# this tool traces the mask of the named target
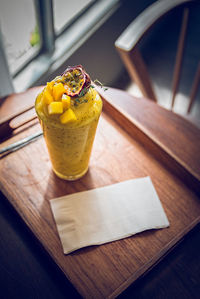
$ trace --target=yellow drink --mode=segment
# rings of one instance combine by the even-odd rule
[[[88,168],[91,151],[99,118],[102,108],[102,101],[99,95],[95,89],[91,87],[89,87],[84,95],[78,98],[78,102],[71,100],[70,108],[62,112],[58,111],[54,114],[48,114],[53,112],[49,109],[49,104],[44,103],[44,91],[36,98],[35,108],[43,130],[44,136],[52,164],[52,167],[57,176],[63,179],[70,180],[75,180],[83,176],[87,172]],[[69,117],[75,117],[63,121],[67,123],[62,123],[64,114],[66,111],[71,113]]]

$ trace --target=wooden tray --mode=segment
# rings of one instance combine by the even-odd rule
[[[200,161],[199,157],[200,139],[200,132],[195,127],[174,114],[165,110],[147,100],[134,98],[121,91],[110,89],[105,93],[101,92],[104,97],[104,109],[99,124],[92,154],[89,171],[83,178],[75,182],[66,182],[56,177],[52,171],[43,137],[15,152],[3,156],[0,160],[0,187],[2,191],[56,263],[82,296],[86,298],[114,298],[155,264],[161,258],[189,231],[200,221],[200,203],[199,199],[200,181]],[[147,231],[125,239],[98,246],[93,246],[81,249],[69,255],[64,255],[62,249],[50,207],[49,200],[63,195],[107,185],[126,180],[146,176],[150,176],[152,180],[170,222],[170,227],[165,229]],[[40,129],[38,122],[34,122],[14,133],[12,138],[2,143],[3,146],[22,138]]]

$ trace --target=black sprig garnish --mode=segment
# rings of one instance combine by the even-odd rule
[[[103,85],[98,79],[95,79],[94,82],[96,85],[101,87],[104,91],[108,90],[108,88]],[[95,87],[91,85],[93,89]]]

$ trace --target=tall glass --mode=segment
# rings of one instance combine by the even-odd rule
[[[42,104],[41,103],[42,93],[38,95],[35,105],[35,108],[42,127],[53,170],[58,177],[67,180],[75,180],[83,176],[87,172],[93,143],[98,122],[102,107],[102,100],[96,91],[92,90],[93,96],[92,102],[85,103],[80,105],[80,108],[76,108],[76,112],[78,116],[78,121],[67,124],[63,124],[59,122],[57,116],[46,117],[45,112],[41,108]]]

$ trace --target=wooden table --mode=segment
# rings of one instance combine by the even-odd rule
[[[199,155],[200,141],[200,131],[182,118],[145,99],[137,99],[124,92],[110,88],[106,92],[100,91],[104,99],[104,108],[97,132],[90,165],[90,169],[86,176],[75,182],[66,182],[59,179],[53,174],[44,142],[42,138],[16,151],[0,158],[0,182],[1,190],[45,249],[82,296],[88,298],[114,298],[124,290],[133,282],[153,266],[184,236],[200,222],[200,204],[199,200],[200,180],[200,159]],[[100,246],[84,248],[69,255],[64,255],[62,250],[49,204],[50,199],[62,195],[107,185],[128,179],[150,175],[170,222],[170,229],[143,232],[132,237]],[[9,97],[1,107],[0,114],[1,118],[10,110],[9,106],[13,101],[21,103],[22,95],[28,106],[33,104],[35,96],[41,88],[30,89],[26,94]],[[36,119],[14,131],[16,132],[2,143],[2,147],[40,129]],[[16,105],[14,113],[17,113],[18,105]]]

